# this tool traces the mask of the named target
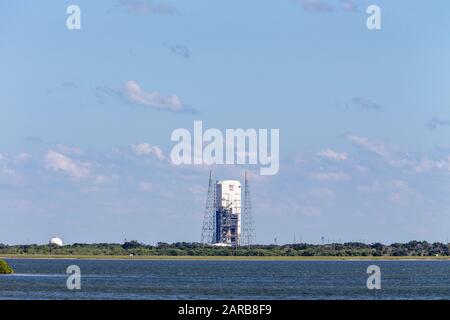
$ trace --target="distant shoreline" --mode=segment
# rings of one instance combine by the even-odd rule
[[[11,255],[0,255],[0,259],[42,259],[69,260],[135,260],[139,261],[146,260],[165,260],[188,261],[205,261],[209,260],[222,261],[411,261],[450,260],[450,256],[440,256],[436,257],[430,256],[132,256],[134,257],[126,256],[90,255],[33,255],[28,254],[18,255]]]
[[[377,243],[368,244],[356,242],[321,244],[309,244],[305,243],[278,245],[253,245],[236,247],[207,245],[202,243],[182,242],[170,243],[158,242],[154,245],[149,245],[133,240],[122,243],[75,243],[64,246],[59,238],[59,243],[49,244],[10,245],[0,244],[0,255],[23,258],[108,259],[129,259],[133,255],[134,259],[153,260],[289,260],[365,260],[434,259],[450,259],[450,243],[429,243],[425,241],[410,241],[406,243],[395,243],[388,245]]]

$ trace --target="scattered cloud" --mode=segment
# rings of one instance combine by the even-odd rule
[[[29,161],[33,157],[30,154],[23,152],[14,157],[15,162],[20,163],[24,163]]]
[[[319,216],[321,215],[321,211],[320,207],[308,205],[298,204],[300,205],[292,204],[291,204],[295,211],[302,215],[306,216],[310,216],[314,217]]]
[[[156,110],[169,111],[176,113],[197,113],[197,110],[186,104],[175,94],[165,96],[155,91],[145,91],[136,80],[129,80],[120,88],[116,88],[105,85],[101,85],[87,88],[95,97],[96,101],[101,104],[109,104],[113,102],[124,103],[131,103],[146,106]],[[187,54],[185,51],[183,54],[182,48],[174,49],[179,55]]]
[[[119,4],[123,7],[125,7],[130,14],[143,15],[173,15],[178,14],[178,10],[173,6],[169,4],[165,3],[160,3],[154,4],[148,0],[119,0]]]
[[[67,88],[68,89],[73,88],[77,88],[77,85],[75,83],[71,82],[63,82],[62,85],[63,88]]]
[[[450,156],[445,159],[435,160],[426,155],[418,156],[414,157],[406,153],[398,151],[397,149],[382,143],[369,140],[368,138],[352,134],[348,134],[347,138],[349,141],[358,146],[381,157],[385,162],[394,167],[403,168],[415,173],[422,173],[434,170],[443,170],[449,172],[450,170]]]
[[[175,112],[191,112],[194,110],[183,103],[179,97],[175,95],[171,95],[166,97],[157,92],[152,92],[144,91],[138,83],[134,79],[126,82],[124,90],[126,97],[130,102],[146,106],[159,110],[163,110]]]
[[[361,136],[353,134],[348,134],[346,137],[349,141],[358,146],[366,150],[376,154],[384,159],[392,164],[394,162],[393,155],[391,148],[380,142],[371,141],[366,137]]]
[[[374,102],[369,99],[362,97],[355,97],[353,98],[352,98],[351,102],[353,106],[358,107],[363,109],[372,110],[378,110],[382,109],[382,106]]]
[[[330,4],[327,2],[323,0],[295,0],[295,2],[299,4],[305,11],[312,12],[325,13],[334,11],[334,7]]]
[[[385,189],[381,184],[381,183],[377,181],[374,181],[368,184],[357,186],[357,191],[359,191],[359,192],[367,195],[371,194],[375,194],[380,193]]]
[[[66,81],[64,82],[63,82],[54,87],[47,89],[46,92],[48,94],[55,94],[64,91],[70,90],[77,89],[77,85],[74,82]]]
[[[450,120],[442,119],[435,117],[432,119],[431,119],[428,125],[428,128],[431,130],[436,130],[438,127],[443,126],[450,126]]]
[[[332,201],[336,199],[336,195],[334,191],[330,189],[326,188],[312,188],[308,193],[309,197],[318,201],[321,203],[325,201]]]
[[[108,99],[119,99],[119,100],[123,99],[123,93],[119,90],[114,89],[106,86],[98,86],[91,89],[93,91],[96,98],[99,103],[104,104],[107,100]]]
[[[347,160],[348,158],[347,154],[346,153],[342,153],[336,152],[330,149],[325,149],[327,150],[320,151],[317,155],[324,158],[332,160],[343,161]]]
[[[62,144],[57,144],[55,147],[58,151],[66,155],[81,155],[82,152],[80,148],[78,147],[69,146]]]
[[[153,5],[151,10],[152,14],[167,15],[174,15],[179,13],[177,9],[173,6],[168,4],[162,3],[158,3],[160,4]]]
[[[422,195],[410,187],[406,181],[400,180],[394,180],[390,182],[390,188],[394,190],[389,194],[389,200],[393,203],[397,205],[407,205],[411,203],[411,201],[418,200],[422,200]]]
[[[344,11],[351,12],[357,12],[359,11],[359,7],[355,0],[342,0],[342,9],[343,7]]]
[[[446,159],[442,160],[434,160],[427,156],[422,156],[420,159],[412,161],[405,161],[405,164],[410,166],[413,171],[417,173],[422,173],[434,170],[440,170],[449,171],[450,173],[450,156]]]
[[[385,197],[393,204],[397,205],[406,206],[411,204],[416,201],[419,201],[423,199],[423,195],[412,187],[410,185],[407,181],[400,179],[395,179],[382,182],[378,181],[374,181],[366,185],[358,186],[357,189],[360,193],[366,196],[375,196],[378,198]]]
[[[112,184],[116,182],[120,179],[119,175],[115,174],[111,175],[111,176],[99,174],[100,175],[96,175],[94,180],[94,184],[98,186],[102,186]]]
[[[141,143],[139,144],[133,144],[131,147],[133,151],[134,154],[138,156],[151,155],[155,155],[158,159],[162,161],[166,159],[166,157],[161,149],[157,146],[151,146],[150,144],[146,143]]]
[[[336,12],[336,7],[330,2],[334,1],[324,0],[294,0],[294,2],[300,5],[304,10],[309,12],[324,13]],[[348,12],[352,12],[354,13],[359,11],[359,4],[354,0],[337,0],[336,5],[344,11]]]
[[[340,172],[323,172],[319,173],[313,173],[310,175],[312,179],[319,181],[345,181],[350,180],[350,176],[348,174]]]
[[[152,183],[148,182],[140,182],[139,185],[139,191],[144,192],[152,192],[154,189],[154,185]]]
[[[0,184],[5,183],[15,185],[23,185],[24,181],[24,179],[20,173],[16,171],[11,160],[7,157],[1,154],[0,155]]]
[[[442,178],[442,171],[434,172],[429,170],[442,169],[450,173],[450,159],[445,158],[450,152],[442,151],[443,157],[433,160],[436,154],[428,154],[421,157],[413,157],[395,147],[355,134],[347,136],[348,140],[368,153],[348,151],[344,153],[332,146],[310,152],[304,151],[298,163],[284,157],[285,166],[280,175],[260,182],[260,175],[249,174],[255,210],[261,213],[259,221],[275,214],[288,224],[293,224],[298,219],[312,227],[317,223],[318,228],[336,218],[336,210],[345,212],[342,223],[350,221],[356,213],[361,212],[367,217],[382,212],[382,218],[388,220],[392,214],[397,224],[402,219],[420,219],[426,210],[444,212],[448,206],[447,192],[450,187],[446,178],[436,179],[437,174]],[[130,145],[117,151],[95,152],[83,149],[80,155],[77,148],[64,145],[56,145],[43,149],[46,171],[42,170],[42,166],[34,166],[34,161],[38,164],[38,155],[31,152],[30,166],[20,166],[14,161],[19,155],[2,153],[0,157],[0,189],[6,193],[20,193],[18,187],[37,195],[32,201],[56,202],[59,206],[54,212],[60,212],[62,208],[78,208],[77,212],[89,210],[89,215],[102,217],[112,212],[122,215],[136,212],[144,217],[153,207],[156,214],[164,214],[158,210],[168,207],[174,218],[196,215],[194,225],[201,223],[201,216],[198,212],[205,200],[207,185],[208,168],[197,169],[187,165],[175,171],[169,161],[157,161],[166,157],[159,147],[144,142]],[[219,179],[242,179],[244,166],[215,166],[213,169]],[[382,159],[394,159],[395,168],[387,165],[382,161],[370,161],[369,157],[378,157]],[[193,203],[186,215],[176,215],[185,209],[183,203]],[[361,173],[356,168],[362,163],[371,170]],[[14,182],[22,174],[27,182],[20,185]],[[264,211],[265,207],[275,207],[276,212]],[[424,172],[419,179],[413,172]],[[42,192],[46,192],[49,198],[42,197]],[[73,184],[68,178],[79,183]],[[106,203],[116,203],[111,207]],[[281,202],[282,208],[276,207]],[[147,161],[150,157],[155,161]]]
[[[38,137],[28,136],[24,138],[25,142],[30,143],[34,143],[38,144],[39,143],[43,143],[43,140],[40,138]]]
[[[89,176],[90,172],[88,163],[84,163],[78,162],[56,151],[50,150],[47,154],[45,158],[45,167],[50,170],[58,172],[62,172],[68,175],[77,180]]]
[[[174,44],[176,45],[167,45],[167,46],[173,54],[180,56],[187,59],[188,58],[190,58],[191,54],[189,49],[185,46],[184,45],[180,45]]]

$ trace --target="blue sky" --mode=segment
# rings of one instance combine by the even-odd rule
[[[121,242],[125,238],[151,243],[158,241],[200,241],[209,166],[173,166],[168,157],[173,145],[169,135],[177,128],[192,129],[194,120],[202,120],[206,128],[279,128],[281,137],[280,172],[277,176],[261,177],[255,167],[231,166],[214,167],[216,178],[241,179],[245,168],[250,170],[258,243],[271,243],[276,236],[279,243],[292,242],[294,236],[307,242],[319,242],[322,236],[329,240],[381,242],[416,240],[445,241],[450,235],[450,100],[450,51],[448,1],[355,1],[343,0],[155,1],[137,0],[32,2],[12,0],[0,2],[0,243],[43,243],[55,233],[68,242]],[[369,32],[366,26],[368,4],[379,4],[382,15],[382,30]],[[66,27],[66,9],[72,3],[81,7],[82,29],[70,31]],[[132,97],[133,88],[157,103],[144,103]]]

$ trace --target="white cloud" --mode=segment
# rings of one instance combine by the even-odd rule
[[[18,160],[17,159],[13,162],[7,157],[1,154],[0,155],[0,183],[4,182],[8,184],[19,185],[23,185],[25,181],[24,177],[14,168],[14,162],[17,164]]]
[[[28,161],[32,158],[30,154],[24,152],[22,153],[21,153],[15,156],[15,161],[19,163],[23,163]]]
[[[348,157],[346,153],[342,153],[336,152],[330,149],[325,149],[327,150],[320,151],[318,154],[319,156],[332,160],[344,161],[348,159]]]
[[[306,205],[299,205],[298,207],[298,211],[301,215],[310,216],[316,217],[321,215],[321,209],[318,207]]]
[[[385,188],[382,186],[380,182],[376,181],[374,181],[369,184],[363,185],[358,186],[357,189],[360,193],[367,194],[375,194],[383,192]]]
[[[414,172],[418,173],[422,173],[427,172],[433,170],[439,170],[450,171],[450,157],[444,160],[435,160],[431,159],[427,156],[422,156],[419,160],[411,161],[413,160],[406,161],[405,160],[406,164],[410,166]]]
[[[149,14],[160,15],[171,15],[178,14],[178,10],[173,6],[166,3],[151,4],[151,2],[147,0],[119,0],[119,4],[127,9],[129,13],[134,14],[151,15]]]
[[[82,152],[80,148],[78,147],[74,147],[61,144],[58,144],[54,147],[60,152],[67,155],[80,155]]]
[[[139,190],[142,192],[152,192],[154,189],[154,187],[152,183],[148,182],[140,182],[139,185]]]
[[[358,10],[358,5],[355,1],[351,0],[342,0],[342,6],[345,11],[352,12],[357,12]]]
[[[393,191],[389,195],[389,200],[393,203],[399,205],[406,205],[411,204],[412,201],[419,200],[423,198],[421,194],[413,189],[409,185],[406,181],[400,180],[394,180],[390,182],[390,186]]]
[[[309,164],[309,160],[307,158],[304,154],[296,154],[296,155],[292,157],[292,161],[297,165],[299,165],[304,166]]]
[[[352,134],[347,135],[347,139],[356,145],[379,156],[392,167],[402,168],[417,173],[422,173],[434,170],[439,170],[450,171],[450,156],[443,160],[435,160],[426,155],[413,158],[406,153],[399,152],[398,150],[380,142],[376,142],[372,141],[367,138]]]
[[[345,173],[337,172],[327,172],[323,173],[312,173],[311,176],[312,179],[320,181],[343,181],[350,180],[350,176]]]
[[[305,11],[314,12],[330,12],[334,11],[334,7],[327,2],[326,2],[322,0],[295,0],[295,2],[299,4]]]
[[[49,150],[45,158],[45,164],[46,168],[58,172],[62,172],[67,174],[75,179],[85,178],[85,177],[89,176],[90,172],[89,168],[89,164],[75,161],[67,156],[52,150]]]
[[[142,143],[138,144],[133,144],[131,147],[135,155],[139,156],[150,155],[155,155],[158,159],[162,161],[166,159],[166,158],[162,150],[157,146],[151,146],[150,144],[146,143]]]
[[[15,170],[5,166],[0,166],[0,177],[4,178],[11,182],[18,183],[20,182],[21,178]]]
[[[368,139],[368,138],[352,134],[349,134],[346,136],[349,141],[360,147],[376,154],[387,160],[391,158],[392,153],[390,149],[385,145],[379,142],[375,142]]]
[[[322,203],[325,201],[331,201],[336,199],[336,195],[334,191],[330,189],[326,188],[312,188],[308,193],[309,196],[314,199],[321,202]]]
[[[112,184],[116,182],[120,179],[120,176],[116,174],[114,174],[109,176],[107,175],[97,175],[94,180],[95,185],[99,185],[97,186]]]
[[[174,112],[178,112],[185,111],[187,108],[177,95],[171,95],[166,97],[157,92],[150,92],[144,91],[136,81],[131,80],[126,82],[124,91],[127,98],[130,102],[147,106],[155,109],[162,110],[166,110]]]

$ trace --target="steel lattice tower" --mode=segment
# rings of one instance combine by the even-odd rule
[[[201,239],[201,243],[209,244],[213,244],[215,241],[215,186],[212,179],[212,171],[210,171],[209,178],[208,190],[205,209],[204,216],[202,232]]]
[[[256,237],[253,219],[252,214],[252,210],[250,190],[249,187],[247,171],[245,173],[244,192],[244,196],[242,216],[242,231],[240,244],[249,246],[255,243],[255,237]]]

